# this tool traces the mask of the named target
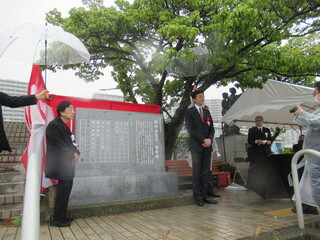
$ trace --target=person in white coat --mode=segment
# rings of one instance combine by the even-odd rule
[[[317,209],[320,205],[320,158],[309,154],[305,154],[302,162],[304,162],[304,170],[300,182],[300,190],[303,206],[303,214],[313,214],[318,215],[318,211]],[[305,138],[303,146],[303,149],[312,149],[320,152],[320,86],[320,82],[317,82],[314,86],[314,90],[313,94],[315,98],[315,102],[318,107],[313,113],[306,112],[301,108],[298,104],[294,113],[297,116],[295,120],[300,125],[307,127]]]

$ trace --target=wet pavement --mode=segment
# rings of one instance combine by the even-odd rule
[[[64,228],[52,227],[47,224],[41,224],[40,231],[40,240],[95,240],[100,239],[104,240],[111,239],[119,240],[126,239],[134,240],[142,239],[146,240],[155,239],[203,240],[208,239],[219,240],[226,239],[230,240],[253,236],[257,233],[274,232],[280,229],[298,225],[296,214],[292,214],[290,210],[292,205],[289,199],[280,199],[264,200],[254,192],[247,190],[234,190],[220,189],[219,193],[221,196],[218,200],[218,204],[206,204],[202,208],[194,204],[190,205],[137,212],[78,219],[73,221],[70,227]],[[0,239],[11,240],[20,239],[20,228],[2,226],[0,229]],[[319,215],[304,215],[306,223],[312,223],[320,221]]]

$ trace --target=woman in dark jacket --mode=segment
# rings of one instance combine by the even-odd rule
[[[68,227],[73,219],[68,219],[66,215],[69,199],[73,183],[74,173],[74,168],[77,162],[80,153],[74,144],[73,140],[73,136],[69,128],[65,123],[74,118],[75,113],[73,105],[68,101],[63,101],[58,104],[57,110],[58,116],[47,125],[46,132],[46,141],[47,145],[46,160],[46,177],[58,180],[56,197],[54,209],[50,221],[50,225],[61,227]]]

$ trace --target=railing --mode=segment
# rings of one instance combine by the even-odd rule
[[[313,150],[309,149],[305,149],[299,151],[295,154],[294,155],[291,162],[292,175],[293,179],[294,190],[295,196],[296,209],[298,221],[298,225],[300,229],[304,229],[305,227],[304,223],[304,219],[302,207],[300,191],[299,185],[299,181],[297,167],[297,162],[300,157],[305,154],[310,154],[320,158],[320,152]]]

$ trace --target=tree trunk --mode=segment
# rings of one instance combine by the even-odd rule
[[[168,160],[172,158],[172,156],[176,143],[177,138],[184,123],[184,113],[190,103],[190,99],[184,100],[186,101],[181,102],[179,107],[176,111],[173,117],[170,122],[166,123],[165,124],[164,129],[165,127],[165,159]]]
[[[165,159],[167,160],[171,159],[176,145],[176,141],[180,132],[181,129],[184,123],[184,114],[186,109],[187,109],[191,102],[190,101],[190,95],[193,89],[192,90],[192,85],[193,85],[195,81],[195,77],[190,77],[192,78],[185,78],[185,81],[188,82],[184,91],[184,93],[181,101],[179,106],[175,112],[170,122],[165,123]]]
[[[180,132],[181,128],[183,124],[183,120],[179,123],[177,122],[173,124],[172,122],[165,124],[165,159],[168,160],[172,159],[172,155],[174,150],[177,138]]]

